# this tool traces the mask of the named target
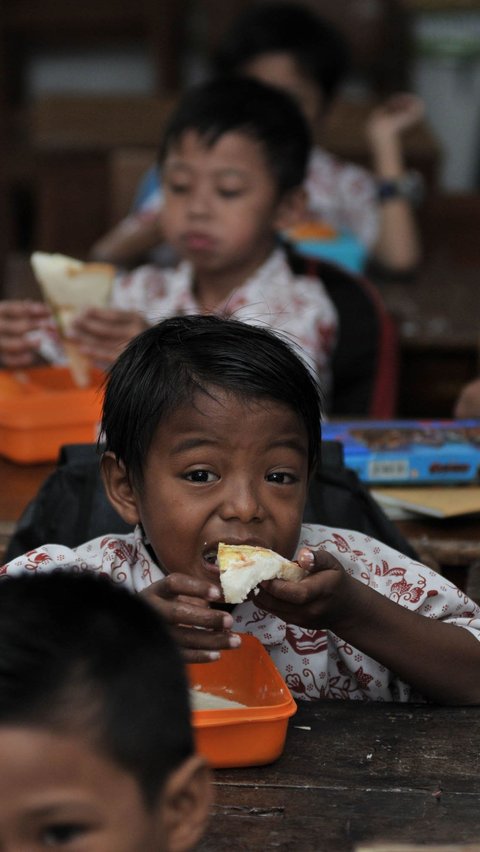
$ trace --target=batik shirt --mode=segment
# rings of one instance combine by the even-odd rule
[[[262,642],[296,699],[311,700],[322,698],[407,702],[421,699],[409,686],[385,667],[328,630],[308,629],[289,624],[257,607],[253,599],[233,608],[234,630],[254,635]],[[352,577],[402,606],[428,618],[433,618],[454,624],[480,639],[480,608],[461,591],[434,571],[362,533],[316,525],[303,525],[298,545],[324,550],[334,555]],[[143,541],[140,527],[130,534],[100,537],[75,549],[54,545],[46,545],[10,562],[0,573],[12,575],[24,572],[41,572],[61,568],[79,572],[90,571],[108,575],[116,583],[138,592],[166,576],[153,560]]]
[[[337,326],[337,312],[320,280],[294,274],[287,263],[283,249],[277,248],[262,266],[243,284],[231,292],[215,309],[216,315],[232,317],[249,324],[265,326],[281,333],[285,340],[293,345],[297,352],[318,376],[326,393],[330,385],[330,359],[335,342]],[[114,288],[112,307],[138,312],[151,324],[172,316],[204,313],[193,291],[193,270],[190,262],[182,262],[176,269],[166,270],[151,266],[145,266],[119,277]]]
[[[277,248],[266,261],[245,283],[234,290],[215,309],[216,315],[232,317],[246,323],[274,329],[291,345],[319,379],[328,405],[328,392],[331,384],[330,361],[335,342],[337,329],[337,312],[321,281],[310,277],[294,275],[287,263],[283,249]],[[140,267],[132,272],[120,274],[115,279],[110,307],[139,313],[149,325],[173,316],[204,313],[193,292],[193,270],[190,263],[182,262],[176,269],[164,269],[151,265]],[[64,363],[65,357],[53,322],[50,327],[34,332],[38,348],[44,358],[52,363]]]

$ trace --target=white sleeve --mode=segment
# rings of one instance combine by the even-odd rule
[[[49,573],[55,570],[67,570],[75,573],[90,572],[108,576],[115,582],[124,585],[131,591],[140,591],[163,576],[151,562],[147,565],[147,559],[140,559],[134,536],[130,534],[125,536],[113,535],[105,535],[73,549],[60,545],[51,544],[45,545],[14,559],[0,569],[0,576],[16,576],[23,573]]]

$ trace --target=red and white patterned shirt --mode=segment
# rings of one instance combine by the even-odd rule
[[[214,310],[220,316],[230,316],[249,324],[266,326],[281,333],[319,378],[325,391],[330,387],[330,358],[335,342],[337,327],[337,312],[321,281],[310,277],[295,275],[290,269],[283,249],[277,248],[262,266],[246,281],[227,296]],[[145,266],[119,277],[114,288],[112,307],[138,312],[151,324],[176,315],[196,315],[204,312],[193,292],[193,269],[190,263],[182,262],[176,269],[163,269],[152,266]]]
[[[384,666],[327,630],[309,630],[288,624],[257,607],[254,602],[247,601],[233,609],[234,630],[254,635],[262,642],[297,700],[311,700],[324,698],[407,702],[421,700],[421,696]],[[349,574],[400,605],[429,618],[440,619],[467,630],[480,640],[480,608],[461,591],[434,571],[362,533],[316,525],[303,525],[298,545],[328,551],[338,559]],[[140,527],[128,535],[107,535],[91,541],[73,550],[59,545],[46,545],[14,560],[0,570],[0,574],[13,575],[24,572],[40,572],[63,568],[80,572],[89,571],[106,574],[116,583],[123,584],[132,591],[140,591],[166,576],[146,550]]]
[[[216,307],[215,313],[222,316],[231,316],[248,324],[265,326],[281,333],[318,377],[327,396],[331,382],[330,359],[335,343],[338,322],[336,309],[320,280],[294,274],[289,266],[283,249],[277,248],[265,262],[248,280],[231,292],[225,300]],[[142,266],[129,273],[119,274],[115,279],[111,302],[112,307],[127,311],[136,311],[150,324],[178,315],[195,315],[204,313],[193,292],[193,270],[190,263],[184,262],[174,269],[165,269],[151,265]],[[53,324],[33,333],[40,352],[51,363],[63,363],[64,355]]]
[[[320,148],[316,146],[311,153],[305,187],[307,194],[309,211],[317,218],[326,222],[339,231],[349,231],[370,251],[378,240],[380,224],[379,219],[379,206],[377,198],[375,179],[371,173],[356,164],[342,161]]]

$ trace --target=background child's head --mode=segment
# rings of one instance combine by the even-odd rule
[[[275,401],[294,411],[303,422],[308,438],[308,466],[311,471],[318,459],[320,440],[321,403],[319,388],[306,366],[279,334],[268,329],[210,315],[172,318],[159,323],[135,338],[114,364],[107,379],[102,422],[102,437],[108,450],[123,464],[132,483],[141,485],[149,449],[159,424],[178,408],[187,404],[193,406],[196,395],[216,387],[246,400]]]
[[[350,62],[348,46],[342,34],[331,24],[317,15],[314,11],[299,3],[270,2],[253,5],[237,18],[223,40],[215,58],[216,71],[222,74],[248,74],[272,84],[286,88],[299,102],[311,126],[314,127],[335,96],[348,71]]]
[[[185,781],[183,793],[188,799],[188,778],[202,789],[198,818],[203,826],[208,793],[201,761],[194,753],[186,679],[180,655],[159,615],[148,604],[105,578],[56,572],[52,574],[7,578],[1,581],[0,608],[0,751],[10,735],[19,743],[30,742],[31,777],[25,779],[25,789],[51,807],[50,822],[41,823],[43,833],[61,833],[60,826],[80,824],[79,831],[87,833],[96,819],[107,837],[111,826],[126,817],[124,845],[118,845],[118,851],[134,849],[134,826],[149,837],[148,850],[169,850],[177,830],[171,809],[171,785]],[[95,763],[108,779],[120,780],[120,788],[135,791],[136,801],[125,801],[122,807],[131,808],[125,815],[117,813],[106,789],[94,814],[82,814],[82,796],[93,795],[95,781],[85,768]],[[64,805],[53,791],[65,744],[78,754],[79,766],[72,765],[63,779]],[[35,790],[35,748],[43,742],[51,742],[51,766],[46,765],[43,789]],[[185,845],[174,848],[190,849],[200,833],[193,828],[194,841],[188,841],[188,808],[195,812],[195,796],[191,796],[185,811],[178,814],[178,821],[185,824],[175,839],[185,838]],[[4,826],[0,806],[0,840]],[[150,829],[163,839],[157,844]],[[6,767],[1,763],[4,780]],[[169,818],[169,828],[162,822]]]
[[[226,134],[238,134],[245,136],[261,146],[265,157],[265,165],[275,182],[279,198],[303,184],[311,142],[308,128],[297,106],[289,96],[275,88],[252,79],[234,77],[214,80],[191,88],[183,96],[172,116],[165,131],[160,152],[160,163],[164,163],[166,157],[188,131],[194,131],[207,148],[211,148]]]
[[[162,213],[162,229],[165,239],[179,257],[191,262],[195,277],[196,297],[203,308],[210,310],[223,303],[231,291],[245,283],[269,257],[275,246],[278,233],[287,229],[304,217],[305,201],[303,182],[310,146],[308,126],[294,100],[284,92],[251,79],[238,77],[218,80],[196,87],[185,94],[167,127],[161,153],[164,202]]]

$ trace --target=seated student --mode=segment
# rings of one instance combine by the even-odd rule
[[[160,156],[165,190],[164,231],[183,262],[175,270],[146,266],[117,277],[110,309],[88,309],[73,327],[82,351],[102,366],[108,366],[133,336],[159,319],[180,314],[213,313],[235,316],[249,322],[263,324],[288,332],[301,347],[312,369],[316,370],[328,391],[330,355],[336,333],[336,311],[321,282],[292,273],[283,250],[277,243],[276,230],[295,222],[303,209],[303,181],[310,145],[309,131],[293,99],[282,91],[250,79],[237,78],[208,83],[189,91],[181,101],[165,132]],[[15,315],[16,325],[7,322],[6,313],[14,308],[6,302],[0,308],[0,361],[7,366],[18,366],[20,353],[26,361],[32,358],[32,334],[29,330],[37,317]]]
[[[310,215],[357,239],[364,253],[342,240],[338,250],[353,252],[356,257],[366,254],[392,272],[409,272],[416,266],[420,257],[420,239],[412,203],[418,193],[411,175],[405,169],[402,134],[420,120],[424,111],[423,102],[412,93],[401,93],[392,96],[372,111],[366,129],[372,160],[373,174],[355,164],[342,162],[319,146],[312,149],[305,186]],[[246,74],[286,90],[296,98],[308,121],[314,138],[321,134],[325,119],[349,68],[349,50],[343,36],[336,28],[313,11],[298,3],[270,2],[250,6],[236,19],[224,38],[215,60],[215,71],[221,74]],[[159,235],[151,229],[164,201],[157,168],[153,167],[144,177],[132,213],[93,246],[92,256],[121,263],[128,263],[141,253],[153,248],[158,243]]]
[[[142,593],[162,612],[187,660],[205,662],[239,646],[242,632],[252,633],[262,641],[296,698],[306,700],[321,698],[410,701],[421,699],[464,704],[480,702],[480,608],[441,575],[361,533],[301,523],[308,482],[319,452],[321,407],[318,386],[310,372],[281,336],[269,330],[214,316],[175,317],[149,329],[132,341],[111,369],[107,380],[102,425],[106,449],[102,462],[106,491],[112,504],[127,523],[138,525],[132,534],[104,536],[72,550],[52,543],[13,560],[1,570],[7,575],[23,570],[47,572],[60,566],[106,573],[116,582]],[[299,583],[271,580],[231,611],[223,602],[216,557],[220,541],[269,547],[288,559],[296,558],[309,572]]]
[[[102,577],[58,571],[50,574],[14,576],[0,580],[0,849],[43,849],[49,846],[95,852],[179,852],[193,849],[204,831],[211,799],[210,776],[203,759],[194,751],[187,686],[180,655],[161,618],[145,602]]]

